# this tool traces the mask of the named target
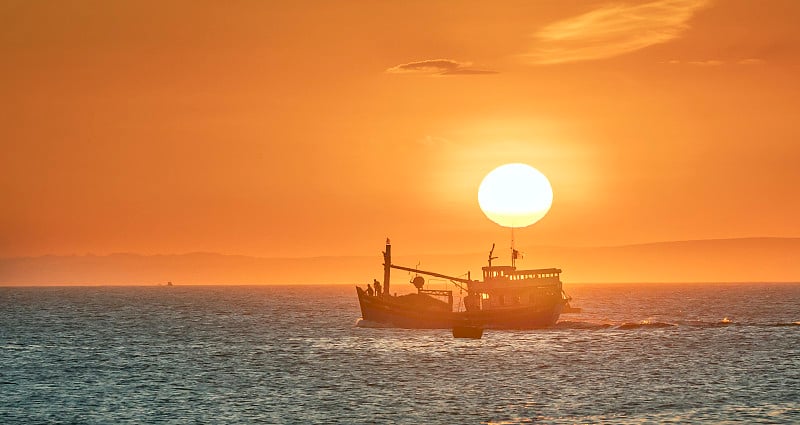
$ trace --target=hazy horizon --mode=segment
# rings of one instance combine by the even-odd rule
[[[237,253],[210,251],[160,252],[149,253],[145,252],[123,251],[101,253],[95,252],[56,254],[50,253],[22,256],[4,256],[0,258],[31,258],[52,256],[56,257],[89,256],[133,255],[144,256],[174,256],[200,254],[208,254],[226,256],[246,257],[270,259],[290,259],[337,258],[346,258],[371,256],[370,254],[358,253],[346,253],[337,255],[281,256],[268,256],[252,255],[244,253]],[[729,241],[787,240],[785,241],[800,240],[800,237],[758,236],[749,237],[669,240],[654,241],[608,245],[568,245],[516,244],[516,249],[525,249],[529,248],[538,249],[552,248],[557,249],[580,249],[642,247],[665,244],[696,243],[705,243]],[[461,251],[429,252],[424,251],[403,254],[407,255],[442,256],[451,256],[477,254],[479,251]],[[507,251],[506,247],[498,247],[498,252]],[[504,242],[489,242],[495,244],[499,246]],[[372,251],[378,251],[381,249],[372,249]]]
[[[143,255],[131,253],[121,253],[106,255],[88,255],[0,258],[0,284],[27,284],[31,285],[67,283],[122,284],[165,284],[168,280],[180,284],[361,284],[382,276],[382,258],[379,245],[372,255],[305,257],[259,257],[206,253]],[[800,238],[747,238],[741,239],[682,241],[608,247],[579,247],[517,246],[523,257],[516,263],[519,269],[558,267],[563,270],[562,279],[567,284],[574,282],[800,282]],[[392,263],[457,276],[470,271],[474,279],[480,277],[480,268],[486,265],[487,251],[444,254],[421,254],[404,251],[402,244],[394,244]],[[493,254],[498,257],[494,264],[510,264],[510,248],[497,246]],[[395,271],[392,278],[402,284],[398,287],[409,289],[405,273]]]

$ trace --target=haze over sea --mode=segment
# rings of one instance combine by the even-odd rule
[[[0,423],[76,422],[81,423],[444,423],[663,423],[667,422],[800,423],[800,283],[766,284],[565,284],[566,289],[584,313],[564,316],[553,329],[529,331],[487,331],[481,340],[453,339],[449,330],[411,330],[357,327],[360,314],[353,286],[4,287],[0,292]]]

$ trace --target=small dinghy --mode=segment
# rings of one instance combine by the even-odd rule
[[[453,337],[457,338],[461,338],[480,339],[483,333],[483,327],[479,326],[462,325],[458,326],[454,326],[452,330]]]

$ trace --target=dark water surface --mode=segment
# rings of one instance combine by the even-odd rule
[[[442,423],[675,423],[698,422],[759,423],[800,423],[800,284],[630,284],[622,285],[567,285],[568,291],[585,313],[564,316],[553,329],[534,331],[487,331],[482,340],[456,340],[448,330],[404,330],[355,327],[360,315],[353,286],[145,287],[90,287],[0,288],[0,423],[76,422],[81,423]]]

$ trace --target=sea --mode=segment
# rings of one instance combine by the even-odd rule
[[[564,284],[582,313],[563,315],[554,327],[541,330],[514,331],[487,330],[479,340],[453,338],[450,330],[410,330],[363,326],[354,286],[200,286],[0,287],[0,423],[124,424],[129,423],[403,424],[748,423],[800,423],[800,283],[625,284]]]

